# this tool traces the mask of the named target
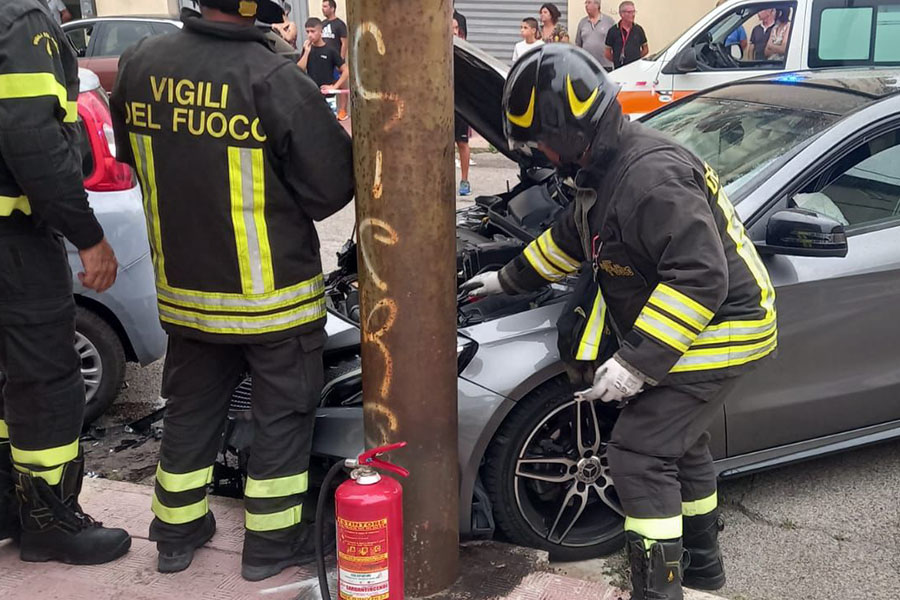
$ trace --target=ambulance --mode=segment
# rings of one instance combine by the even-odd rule
[[[618,98],[626,114],[636,118],[692,93],[713,86],[759,75],[783,72],[787,79],[793,71],[827,67],[900,66],[900,0],[729,0],[714,9],[667,47],[643,59],[613,71],[610,77],[622,87]]]

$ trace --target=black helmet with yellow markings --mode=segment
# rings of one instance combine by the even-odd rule
[[[540,141],[559,155],[563,163],[575,163],[589,147],[596,133],[601,119],[618,92],[618,88],[607,76],[601,65],[588,52],[569,44],[547,44],[525,55],[517,61],[510,71],[504,88],[503,101],[505,132],[511,147],[522,149],[533,147]]]

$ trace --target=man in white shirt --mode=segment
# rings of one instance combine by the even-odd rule
[[[609,16],[601,13],[601,0],[585,0],[585,8],[587,15],[578,24],[575,41],[576,45],[584,49],[596,59],[608,71],[612,71],[614,64],[605,56],[606,40],[609,29],[615,26],[615,21]]]
[[[538,24],[535,18],[528,17],[522,21],[520,28],[520,33],[523,41],[516,44],[514,49],[512,61],[515,62],[520,57],[528,52],[537,48],[545,43],[538,37]]]
[[[48,7],[50,13],[58,25],[72,20],[72,15],[63,2],[63,0],[44,0]]]

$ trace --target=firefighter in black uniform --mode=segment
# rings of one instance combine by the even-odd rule
[[[79,358],[74,348],[75,309],[71,276],[62,235],[78,248],[85,271],[79,275],[84,286],[101,293],[115,282],[117,262],[87,201],[78,146],[77,97],[79,88],[76,57],[42,0],[20,0],[0,4],[0,539],[19,538],[21,559],[28,561],[56,560],[76,564],[98,564],[118,558],[129,550],[130,538],[124,530],[103,528],[84,513],[77,502],[85,466],[78,439],[82,426],[85,398]]]
[[[576,199],[557,222],[500,271],[480,275],[463,285],[473,295],[524,293],[573,273],[587,260],[600,289],[578,335],[559,333],[580,341],[573,350],[578,361],[594,361],[606,325],[619,337],[619,349],[610,359],[598,363],[590,388],[576,395],[583,401],[627,402],[618,417],[607,450],[610,467],[623,508],[635,599],[682,599],[682,584],[711,590],[724,586],[725,574],[717,539],[719,530],[715,474],[706,433],[737,376],[776,350],[777,336],[773,289],[766,271],[713,170],[686,149],[624,117],[615,98],[617,90],[597,63],[582,50],[566,45],[548,45],[518,60],[508,77],[503,100],[510,144],[542,150],[565,174],[575,175]],[[691,559],[682,573],[683,547]]]
[[[254,21],[280,18],[280,7],[266,0],[200,0],[202,16],[184,16],[182,32],[145,39],[123,54],[111,102],[119,157],[134,166],[141,182],[156,275],[160,320],[170,336],[161,390],[168,402],[152,507],[155,516],[149,533],[159,549],[158,567],[163,573],[187,569],[195,551],[212,537],[216,525],[205,498],[227,416],[230,395],[247,367],[251,373],[254,437],[245,490],[245,530],[241,575],[255,581],[277,574],[286,567],[314,560],[313,542],[303,509],[315,411],[322,390],[325,305],[323,277],[314,222],[332,215],[351,200],[354,186],[350,138],[334,119],[316,85],[291,61],[276,54]]]

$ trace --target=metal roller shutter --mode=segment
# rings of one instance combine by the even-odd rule
[[[530,16],[538,19],[538,12],[542,3],[534,0],[527,1],[517,0],[456,0],[455,8],[466,17],[468,30],[468,40],[502,61],[509,63],[511,59],[514,45],[521,40],[519,29],[522,19]],[[559,22],[567,26],[567,2],[562,1],[554,3],[563,12]]]

